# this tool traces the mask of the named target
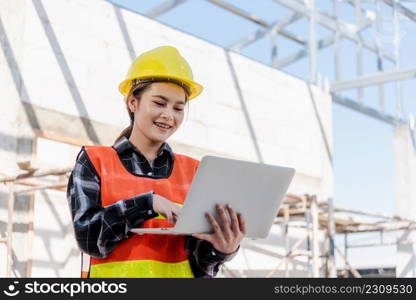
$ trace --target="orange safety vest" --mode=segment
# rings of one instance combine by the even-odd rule
[[[88,255],[83,254],[82,276],[87,277],[89,268],[89,277],[194,277],[185,250],[185,237],[178,235],[167,235],[147,234],[141,235],[133,234],[130,238],[120,241],[116,248],[105,258],[97,258],[91,257],[90,262]],[[123,165],[115,149],[105,146],[85,146],[86,151],[90,159],[101,179],[101,197],[103,208],[118,201],[152,191],[179,205],[182,205],[199,164],[198,160],[184,155],[174,154],[175,158],[171,175],[167,178],[150,178],[131,174]],[[165,218],[160,216],[143,222],[139,227],[146,228],[173,227],[173,224],[169,224]]]

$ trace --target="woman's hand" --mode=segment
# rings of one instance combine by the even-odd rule
[[[236,214],[236,213],[231,207],[227,205],[227,210],[231,220],[229,221],[226,215],[225,209],[220,205],[217,204],[216,207],[220,220],[220,225],[217,221],[213,216],[208,213],[206,214],[207,218],[213,227],[214,233],[210,234],[192,234],[192,236],[210,242],[216,250],[226,254],[231,254],[237,250],[241,241],[244,237],[246,233],[245,223],[240,213]]]
[[[180,214],[181,207],[177,205],[165,198],[157,194],[153,194],[153,210],[157,213],[162,215],[168,219],[169,224],[171,224],[175,223]]]

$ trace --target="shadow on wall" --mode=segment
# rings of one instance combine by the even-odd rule
[[[57,262],[56,261],[52,262],[49,260],[34,260],[33,263],[34,268],[51,269],[52,269],[57,278],[64,277],[68,277],[68,275],[64,274],[62,274],[61,270],[65,268],[72,258],[75,257],[79,258],[79,262],[81,261],[80,258],[80,252],[78,249],[72,248],[68,254],[64,259]],[[76,273],[75,272],[74,277],[79,277],[80,273]],[[79,271],[81,267],[79,264]]]
[[[237,93],[238,93],[238,97],[240,101],[244,116],[246,120],[250,135],[252,141],[257,155],[258,161],[258,162],[263,163],[265,163],[264,162],[259,145],[257,141],[257,138],[253,127],[251,119],[249,115],[241,89],[235,69],[230,56],[230,52],[226,49],[224,49],[224,51],[227,61]]]
[[[132,61],[135,60],[136,56],[136,52],[134,49],[134,47],[129,34],[128,31],[127,26],[124,19],[118,6],[113,5],[114,10],[120,29],[131,59]]]
[[[11,73],[16,91],[22,101],[25,100],[30,104],[31,102],[28,92],[15,56],[13,52],[1,18],[0,19],[0,45],[7,62],[7,64]],[[34,129],[41,130],[40,124],[32,105],[24,106],[24,110],[30,125]]]
[[[80,256],[73,233],[72,222],[69,220],[62,220],[54,202],[45,191],[41,191],[45,203],[51,213],[44,216],[46,223],[51,222],[59,225],[53,228],[37,228],[36,222],[34,225],[34,234],[36,237],[36,241],[40,241],[43,245],[36,246],[46,250],[41,259],[32,259],[32,270],[37,268],[46,269],[53,272],[56,277],[69,276],[63,273],[72,259]],[[13,259],[12,272],[13,276],[18,277],[26,277],[28,273],[28,261],[25,257],[32,257],[32,253],[27,252],[33,247],[29,245],[29,237],[27,234],[29,230],[29,222],[28,215],[30,196],[26,195],[18,195],[16,198],[14,208],[15,215],[13,225],[13,233],[14,237],[13,241],[12,254]],[[7,205],[8,193],[0,192],[0,209],[7,212]],[[65,257],[59,256],[59,260],[56,259],[56,247],[61,247],[64,242],[69,252]],[[0,237],[5,237],[7,230],[7,221],[0,220]],[[0,266],[6,266],[6,257],[1,257]],[[74,275],[77,276],[78,264],[70,269],[75,271]],[[40,201],[39,197],[34,201]],[[80,260],[77,259],[75,265]]]
[[[316,101],[312,91],[311,86],[308,82],[304,83],[306,84],[309,94],[310,98],[314,111],[316,119],[319,125],[319,128],[321,133],[322,139],[324,143],[328,159],[331,165],[332,168],[333,166],[333,158],[328,140],[328,137],[324,128],[322,121],[322,119],[317,108]]]
[[[75,104],[80,116],[86,117],[81,119],[88,136],[90,140],[97,144],[100,144],[100,142],[96,132],[93,126],[89,120],[89,116],[78,88],[68,64],[66,60],[61,47],[59,43],[55,33],[53,29],[49,18],[43,5],[41,0],[33,0],[33,4],[40,20],[50,45],[69,89]]]

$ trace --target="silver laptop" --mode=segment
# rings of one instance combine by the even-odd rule
[[[212,232],[212,227],[205,216],[206,211],[218,219],[215,207],[217,203],[223,205],[229,204],[236,211],[241,213],[246,223],[246,237],[257,238],[263,238],[267,237],[280,206],[295,173],[293,168],[256,163],[213,156],[204,156],[197,171],[187,195],[180,215],[174,227],[164,228],[139,228],[131,229],[133,233],[142,234],[148,233],[155,234],[181,234],[204,233]]]

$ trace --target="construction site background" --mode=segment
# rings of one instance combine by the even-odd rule
[[[43,0],[2,0],[0,4],[0,99],[6,104],[0,112],[0,265],[0,277],[78,277],[80,272],[80,253],[75,241],[66,195],[66,182],[81,145],[112,145],[119,132],[128,125],[128,118],[117,85],[131,61],[137,54],[160,45],[174,45],[189,60],[197,80],[205,85],[205,92],[190,105],[189,113],[181,128],[169,141],[174,151],[200,159],[205,155],[216,155],[264,163],[294,167],[297,172],[269,237],[263,240],[244,240],[238,255],[222,269],[219,276],[231,277],[332,277],[339,276],[362,276],[374,269],[385,269],[387,276],[414,277],[416,271],[414,233],[416,172],[415,151],[409,127],[405,124],[395,129],[396,195],[397,217],[343,209],[333,205],[332,95],[329,91],[231,51],[102,0],[67,0],[63,1]],[[385,232],[382,242],[371,240],[375,247],[384,244],[388,238],[395,256],[381,257],[362,252],[351,260],[346,249],[335,245],[337,235],[346,236],[360,233]],[[361,214],[361,218],[352,218],[351,214]]]

